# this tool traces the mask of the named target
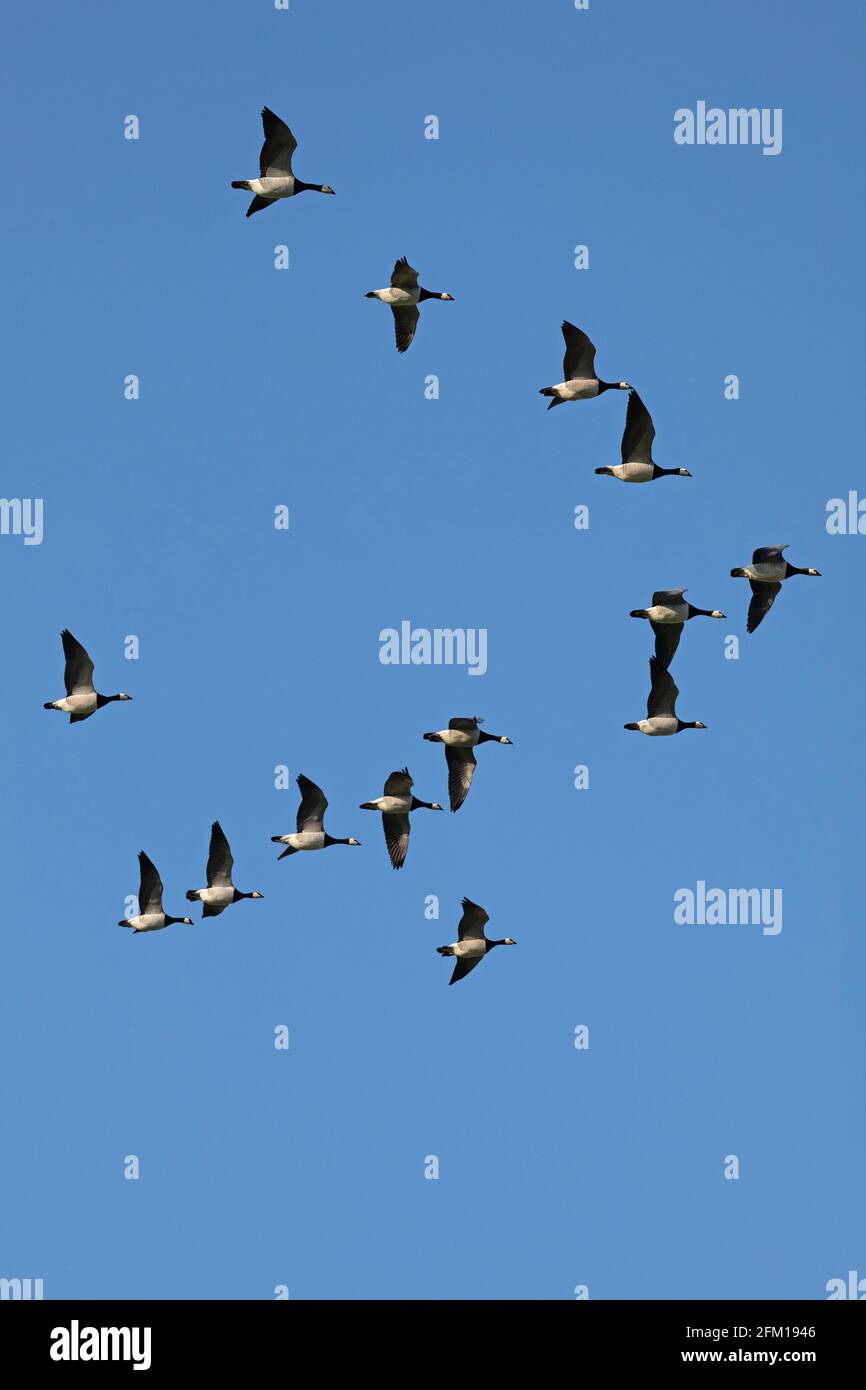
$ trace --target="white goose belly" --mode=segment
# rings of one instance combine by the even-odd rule
[[[648,615],[651,621],[662,624],[682,625],[685,621],[687,614],[686,604],[675,606],[669,606],[655,605],[648,609]]]
[[[163,929],[166,925],[165,913],[149,913],[128,919],[130,924],[136,931],[145,932]]]
[[[783,580],[786,568],[785,563],[771,562],[763,562],[746,567],[747,576],[751,579],[761,582],[779,582]]]
[[[293,176],[279,177],[262,177],[249,181],[249,190],[260,196],[275,199],[293,196],[295,189],[295,181]]]
[[[562,400],[573,401],[593,398],[598,395],[599,383],[597,379],[572,379],[553,387]]]
[[[382,302],[393,307],[408,307],[418,304],[420,290],[408,290],[397,287],[390,287],[374,291],[373,295]]]
[[[618,479],[630,483],[643,483],[653,479],[653,464],[633,461],[614,465],[611,470]]]
[[[324,847],[324,832],[298,832],[283,837],[281,842],[289,845],[299,851],[311,851],[318,850]]]
[[[479,730],[466,731],[450,729],[439,732],[439,738],[443,744],[454,747],[473,747],[479,742]]]
[[[203,889],[199,891],[199,899],[215,912],[219,912],[223,910],[234,901],[234,888],[232,884],[227,886],[216,886]]]
[[[484,955],[486,951],[485,942],[475,939],[461,941],[452,946],[452,952],[454,956],[465,958],[476,958]]]
[[[678,719],[668,716],[656,716],[639,722],[640,732],[648,736],[669,736],[675,734],[678,730]]]

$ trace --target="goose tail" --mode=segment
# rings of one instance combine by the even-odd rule
[[[436,948],[437,952],[441,955],[446,956],[451,956],[454,954],[451,946],[441,946]]]
[[[231,181],[231,188],[236,189],[251,191],[249,185],[249,181],[242,180],[244,181]]]

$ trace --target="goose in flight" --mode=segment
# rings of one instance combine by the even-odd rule
[[[566,402],[594,398],[609,389],[630,390],[630,383],[623,381],[615,383],[602,381],[597,375],[595,365],[596,348],[584,331],[567,321],[562,322],[562,332],[565,342],[565,353],[563,363],[563,382],[540,389],[540,395],[553,398],[548,406],[548,410]]]
[[[473,750],[480,743],[492,741],[511,746],[512,740],[505,736],[499,736],[482,731],[479,726],[482,721],[477,717],[456,717],[449,720],[447,730],[422,734],[425,740],[444,744],[448,775],[450,807],[452,812],[456,812],[462,805],[469,793],[476,766],[476,760]]]
[[[292,170],[292,158],[298,144],[288,126],[268,108],[264,107],[261,112],[265,138],[259,155],[260,175],[257,179],[232,181],[231,187],[252,192],[254,196],[247,210],[247,217],[281,199],[292,197],[304,191],[314,191],[333,195],[334,191],[330,186],[305,183],[294,176]]]
[[[260,899],[264,897],[259,891],[241,892],[232,883],[233,857],[227,840],[219,823],[215,821],[212,826],[206,874],[208,887],[186,891],[187,901],[201,901],[203,905],[202,918],[219,915],[230,905],[243,899]]]
[[[624,729],[638,731],[648,736],[666,736],[673,735],[685,729],[706,729],[701,721],[685,722],[676,717],[676,702],[679,691],[671,675],[660,660],[655,656],[650,659],[651,689],[647,706],[647,719],[625,724]]]
[[[654,463],[652,456],[652,443],[656,433],[650,414],[636,391],[632,388],[629,395],[625,426],[621,444],[621,464],[596,468],[594,473],[611,476],[628,483],[644,483],[665,476],[691,477],[690,472],[684,468],[663,468]]]
[[[484,928],[490,917],[484,909],[465,897],[462,901],[463,915],[458,927],[458,942],[438,947],[436,952],[445,957],[456,957],[456,964],[449,983],[451,985],[465,977],[491,949],[497,946],[518,944],[510,937],[498,940],[488,940],[484,934]]]
[[[336,845],[360,845],[359,841],[353,838],[339,839],[331,837],[324,829],[324,815],[328,802],[321,788],[302,774],[296,778],[302,799],[297,813],[296,832],[280,836],[271,836],[272,842],[287,846],[277,859],[303,851],[313,851]]]
[[[381,812],[386,844],[392,866],[396,870],[402,867],[408,851],[410,831],[409,813],[420,808],[442,811],[441,805],[418,800],[412,793],[413,779],[405,767],[390,774],[385,784],[383,796],[361,804],[360,809],[377,810]]]
[[[419,286],[418,273],[403,257],[396,261],[391,277],[390,287],[369,292],[364,297],[377,299],[391,307],[394,318],[397,352],[404,353],[413,341],[419,318],[418,303],[428,299],[453,301],[453,296],[446,292],[432,292]]]
[[[173,917],[165,913],[163,906],[163,885],[153,863],[143,850],[138,854],[140,869],[140,885],[138,897],[139,916],[119,920],[118,925],[132,929],[134,933],[156,931],[173,924],[193,924],[189,917]]]
[[[685,622],[697,616],[705,616],[715,619],[723,619],[727,616],[719,610],[701,610],[684,599],[685,589],[671,589],[654,592],[650,608],[630,611],[630,617],[648,619],[655,636],[655,654],[664,667],[668,668],[678,646]]]
[[[751,566],[731,569],[731,577],[743,577],[749,579],[752,592],[747,621],[747,633],[754,632],[771,608],[780,590],[783,581],[795,575],[821,577],[818,569],[794,567],[782,556],[787,544],[757,548],[754,552]]]
[[[96,692],[93,685],[93,662],[85,649],[68,630],[64,629],[61,636],[65,660],[65,674],[66,698],[44,703],[44,709],[57,710],[69,713],[69,723],[79,722],[88,718],[98,709],[113,701],[129,701],[133,698],[125,692],[107,696]]]

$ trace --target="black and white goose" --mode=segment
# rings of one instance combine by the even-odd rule
[[[277,859],[303,851],[313,851],[336,845],[360,846],[360,842],[353,838],[340,839],[332,837],[324,830],[324,814],[329,804],[322,789],[304,775],[300,773],[296,779],[302,798],[297,814],[296,832],[281,836],[271,836],[272,842],[287,846]]]
[[[479,727],[482,721],[477,717],[456,717],[449,720],[447,730],[423,733],[424,740],[444,744],[448,775],[449,798],[451,811],[456,812],[464,802],[470,790],[477,762],[472,749],[479,744],[490,741],[508,745],[512,745],[512,740],[505,736],[499,736],[482,731]]]
[[[676,717],[676,702],[679,691],[671,675],[659,659],[655,656],[650,659],[651,687],[647,707],[647,719],[625,724],[623,728],[651,736],[666,736],[673,735],[685,729],[706,729],[701,721],[685,722]]]
[[[632,610],[629,616],[648,620],[655,635],[655,655],[666,669],[669,665],[676,651],[686,622],[697,616],[706,616],[713,619],[723,619],[727,616],[719,610],[703,610],[694,606],[683,598],[687,589],[671,589],[655,592],[652,597],[652,606],[646,609]]]
[[[140,868],[140,885],[138,897],[139,915],[119,921],[118,925],[132,929],[134,933],[156,931],[173,924],[193,924],[189,917],[173,917],[165,913],[163,906],[163,885],[154,864],[142,850],[138,855]]]
[[[621,464],[596,468],[595,474],[612,476],[627,483],[644,483],[665,476],[691,477],[690,472],[684,468],[662,468],[652,460],[652,443],[655,437],[655,431],[650,414],[636,391],[632,387],[629,397],[624,431],[621,443]]]
[[[484,928],[489,919],[487,911],[467,898],[462,899],[463,915],[458,927],[458,942],[436,948],[439,954],[446,957],[456,957],[456,965],[448,984],[452,985],[470,973],[484,956],[496,946],[518,944],[510,937],[498,940],[488,940],[484,934]]]
[[[442,807],[437,803],[429,803],[419,800],[412,794],[413,780],[407,768],[390,773],[385,785],[383,796],[361,804],[360,808],[381,811],[386,844],[391,864],[395,870],[402,867],[408,851],[410,831],[409,813],[420,808],[442,811]]]
[[[540,389],[540,395],[552,398],[547,410],[565,402],[594,398],[609,389],[630,390],[629,382],[604,382],[597,376],[595,365],[596,349],[586,333],[566,320],[562,322],[562,331],[565,342],[565,353],[563,361],[563,382]]]
[[[264,895],[257,891],[243,892],[234,887],[232,882],[233,858],[228,842],[219,823],[215,821],[212,826],[206,873],[208,887],[186,891],[186,898],[190,901],[201,901],[203,905],[202,918],[219,915],[230,905],[243,899],[261,899]]]
[[[69,723],[79,722],[90,717],[96,710],[114,701],[128,701],[133,698],[125,692],[106,696],[95,691],[93,684],[93,662],[85,649],[65,628],[61,634],[63,649],[65,657],[65,675],[66,697],[52,702],[44,703],[44,708],[69,713]]]
[[[800,568],[793,566],[785,560],[783,553],[788,544],[758,548],[753,552],[752,565],[731,569],[731,577],[743,577],[749,580],[753,596],[748,610],[747,633],[753,633],[771,608],[780,590],[783,581],[795,575],[806,575],[820,578],[820,572],[814,568]]]
[[[395,263],[389,287],[369,292],[364,297],[377,299],[391,307],[394,318],[397,352],[404,353],[413,341],[419,318],[418,304],[429,299],[453,301],[453,296],[446,292],[433,292],[419,286],[418,273],[403,256]]]
[[[292,170],[292,158],[298,144],[288,126],[268,108],[264,107],[261,113],[265,139],[260,152],[260,175],[258,179],[232,181],[231,187],[252,192],[254,196],[247,210],[247,217],[281,199],[292,197],[304,191],[313,191],[333,195],[334,191],[330,186],[305,183],[294,176]]]

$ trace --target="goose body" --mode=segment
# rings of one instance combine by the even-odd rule
[[[260,152],[260,174],[258,178],[232,181],[231,187],[251,192],[255,195],[247,210],[247,217],[279,200],[295,196],[304,191],[313,191],[333,195],[334,191],[329,185],[308,184],[294,177],[292,169],[292,158],[298,144],[288,126],[268,108],[264,107],[261,113],[265,139]]]
[[[229,844],[219,823],[215,821],[212,826],[206,874],[207,887],[186,891],[187,901],[200,901],[203,905],[202,918],[219,915],[230,905],[245,898],[260,899],[264,896],[258,891],[242,892],[232,884],[233,859]]]
[[[473,750],[479,743],[490,742],[511,745],[512,741],[507,736],[499,736],[482,731],[479,726],[481,722],[477,717],[455,717],[450,720],[447,729],[423,734],[423,738],[428,741],[442,743],[445,747],[445,754],[448,771],[449,796],[451,811],[456,812],[464,802],[469,792],[477,764]]]
[[[462,901],[463,915],[458,927],[458,942],[436,948],[441,956],[456,958],[456,965],[448,984],[452,985],[467,975],[492,948],[502,945],[516,945],[516,941],[510,937],[499,940],[488,940],[483,931],[490,918],[484,909],[465,897]]]
[[[83,721],[110,702],[128,701],[133,698],[124,692],[108,696],[98,693],[93,686],[93,662],[86,650],[68,630],[64,629],[61,634],[62,643],[65,659],[65,676],[66,697],[44,704],[44,708],[68,713],[70,723]]]
[[[665,667],[669,666],[678,646],[685,623],[696,616],[706,616],[715,619],[721,619],[727,616],[718,610],[701,610],[684,599],[685,588],[654,592],[651,606],[646,609],[631,611],[630,617],[648,619],[655,635],[655,654]]]
[[[324,816],[328,803],[322,789],[304,775],[300,773],[296,779],[302,797],[296,820],[296,832],[281,836],[272,836],[272,842],[285,845],[286,849],[279,855],[279,859],[300,851],[316,851],[332,845],[361,845],[355,838],[335,839],[324,831]]]
[[[442,807],[437,803],[426,803],[415,798],[411,790],[414,784],[408,769],[391,772],[385,784],[383,796],[361,804],[360,808],[378,811],[382,814],[383,829],[390,862],[395,870],[402,868],[408,852],[410,831],[410,812],[420,808],[442,811]]]
[[[595,367],[596,349],[585,332],[567,321],[563,321],[561,327],[565,343],[565,353],[563,361],[564,382],[541,389],[539,393],[546,397],[552,397],[548,410],[567,402],[594,398],[609,389],[629,390],[631,386],[626,382],[611,383],[599,379]]]
[[[453,302],[453,296],[446,292],[432,292],[420,286],[417,272],[403,256],[395,263],[389,287],[368,292],[365,297],[376,299],[390,307],[393,313],[397,352],[402,353],[408,349],[414,337],[419,319],[418,304],[427,299],[436,299]]]
[[[652,737],[673,735],[685,729],[705,729],[705,725],[699,721],[691,722],[680,721],[676,713],[676,702],[679,691],[670,673],[656,656],[650,659],[651,689],[647,705],[647,717],[639,721],[626,724],[625,728]]]
[[[627,483],[645,483],[663,476],[692,476],[686,468],[669,469],[658,466],[652,459],[652,444],[655,437],[655,431],[651,415],[636,391],[630,388],[626,419],[621,445],[621,463],[614,465],[595,468],[596,474],[612,476]]]
[[[192,919],[185,917],[177,918],[166,914],[163,908],[163,885],[154,865],[145,852],[141,851],[138,856],[140,869],[140,884],[138,897],[139,915],[126,919],[121,919],[118,924],[131,929],[135,934],[160,930],[172,924],[185,924],[192,925]]]
[[[730,577],[743,577],[749,580],[752,593],[747,620],[747,632],[754,632],[771,608],[785,580],[796,575],[820,577],[820,572],[813,568],[800,568],[793,566],[785,560],[783,553],[788,545],[778,545],[758,548],[753,553],[752,563],[748,566],[732,569]]]

